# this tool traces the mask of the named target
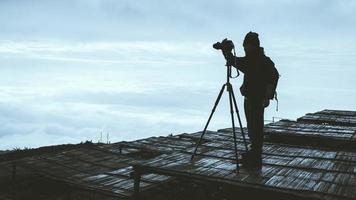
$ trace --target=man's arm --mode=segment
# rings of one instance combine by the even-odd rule
[[[233,66],[239,70],[244,73],[246,72],[246,58],[244,57],[236,57],[230,52],[224,52],[223,50],[223,54],[227,62],[228,67],[229,65]]]

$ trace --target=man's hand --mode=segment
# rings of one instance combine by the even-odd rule
[[[235,58],[233,54],[232,55],[231,51],[222,51],[223,54],[226,60],[226,66],[235,66]]]
[[[270,102],[270,100],[268,99],[264,99],[263,103],[263,107],[265,107],[269,106]]]

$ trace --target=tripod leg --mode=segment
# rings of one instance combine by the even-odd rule
[[[216,100],[210,115],[206,124],[203,131],[197,144],[196,145],[195,149],[191,157],[191,160],[193,160],[199,146],[200,145],[204,135],[205,135],[207,128],[213,115],[220,100],[223,93],[224,89],[226,85],[227,84],[224,84],[221,89]]]
[[[229,93],[229,97],[230,111],[232,123],[233,134],[234,144],[235,151],[236,163],[237,169],[239,169],[238,161],[237,144],[236,137],[235,126],[234,117],[233,106],[232,91],[231,93],[232,88],[231,84],[226,87],[231,87],[228,89]]]
[[[231,93],[233,100],[235,108],[237,115],[240,128],[241,134],[242,134],[245,147],[246,153],[248,150],[247,144],[246,140],[245,135],[242,124],[238,108],[234,92],[232,86],[231,87]]]

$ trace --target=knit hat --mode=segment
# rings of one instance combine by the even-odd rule
[[[258,36],[258,34],[254,32],[249,31],[251,32],[247,33],[243,42],[243,46],[245,46],[247,44],[253,45],[257,47],[261,46],[260,45],[260,42]]]

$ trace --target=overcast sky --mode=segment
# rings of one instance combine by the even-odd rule
[[[356,38],[356,2],[349,0],[250,1],[217,1],[190,0],[182,1],[146,0],[135,1],[125,0],[1,0],[0,8],[0,149],[8,149],[68,143],[76,143],[87,140],[98,141],[102,132],[102,141],[106,141],[107,133],[111,142],[175,133],[199,131],[203,128],[219,89],[224,82],[225,69],[223,55],[210,47],[213,43],[227,37],[234,41],[239,55],[244,56],[241,45],[244,35],[250,31],[258,32],[266,53],[275,63],[282,76],[278,87],[280,103],[279,113],[275,111],[275,101],[266,111],[265,117],[267,121],[275,117],[294,119],[308,112],[314,112],[326,108],[356,110],[356,93],[354,88],[356,84]],[[230,126],[227,109],[227,101],[224,97],[211,126],[212,130]],[[241,114],[243,116],[242,98],[238,92],[242,76],[234,81]]]

